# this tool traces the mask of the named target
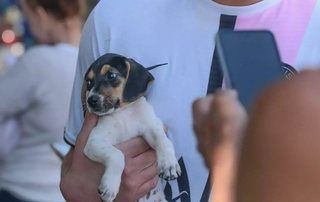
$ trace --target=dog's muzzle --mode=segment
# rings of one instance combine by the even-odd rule
[[[100,108],[101,104],[100,98],[99,95],[92,95],[88,98],[88,102],[87,100],[89,106],[94,110],[97,110],[97,108]]]
[[[120,99],[112,99],[109,97],[102,96],[98,94],[90,94],[87,100],[87,104],[89,112],[92,113],[97,114],[95,115],[101,116],[113,113],[116,109],[120,107]]]

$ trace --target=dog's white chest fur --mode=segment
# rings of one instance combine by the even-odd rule
[[[103,129],[103,133],[105,133],[105,137],[109,140],[112,145],[119,144],[141,135],[147,132],[148,128],[146,124],[158,122],[159,120],[155,119],[152,115],[153,110],[149,103],[146,102],[145,98],[142,98],[137,101],[129,106],[108,116],[101,117],[98,124],[104,126],[100,128]]]
[[[115,199],[120,187],[122,173],[124,169],[124,157],[121,151],[112,146],[118,144],[119,144],[141,135],[156,152],[157,156],[159,175],[165,179],[170,180],[176,179],[181,173],[180,167],[176,160],[173,146],[164,132],[162,123],[160,119],[156,117],[152,106],[143,97],[130,105],[110,115],[106,116],[100,118],[96,127],[92,130],[86,146],[84,152],[91,160],[102,163],[106,166],[106,170],[102,179],[99,189],[102,201],[107,202],[111,202]],[[150,201],[165,202],[161,184],[158,182],[158,186],[147,195],[138,201]]]

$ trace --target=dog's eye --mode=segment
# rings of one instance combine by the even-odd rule
[[[89,89],[93,88],[92,87],[93,82],[92,81],[88,79],[87,81],[86,79],[87,84],[87,88]]]
[[[109,80],[113,80],[117,78],[118,75],[115,73],[110,72],[109,74],[108,72],[108,78]]]
[[[87,85],[90,87],[92,83],[92,81],[88,79],[89,80],[85,80],[87,81]]]

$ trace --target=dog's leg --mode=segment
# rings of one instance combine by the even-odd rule
[[[165,195],[163,190],[163,186],[161,180],[159,180],[157,186],[157,187],[152,190],[146,195],[141,198],[137,201],[135,202],[167,202],[166,198],[165,200]]]
[[[181,170],[179,165],[175,156],[175,153],[173,145],[169,139],[167,137],[163,129],[163,125],[160,119],[155,119],[155,121],[149,124],[143,136],[150,146],[155,150],[157,154],[159,174],[160,177],[166,180],[173,180],[177,178],[181,175]]]
[[[99,188],[99,192],[101,196],[101,200],[104,202],[112,202],[116,197],[119,191],[121,181],[121,177],[125,166],[125,161],[123,153],[119,150],[112,146],[105,136],[105,130],[97,127],[93,129],[91,133],[85,148],[84,152],[87,157],[96,162],[100,162],[106,166],[105,172],[101,181],[101,184]]]

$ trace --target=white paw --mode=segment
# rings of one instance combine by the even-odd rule
[[[181,174],[181,169],[176,159],[173,155],[163,155],[162,157],[158,157],[158,161],[159,177],[160,177],[168,181],[177,179]]]
[[[101,186],[100,184],[99,190],[101,201],[106,202],[113,202],[117,195],[119,191],[121,180],[121,176],[119,180],[118,178],[112,177],[104,176],[102,179]]]

